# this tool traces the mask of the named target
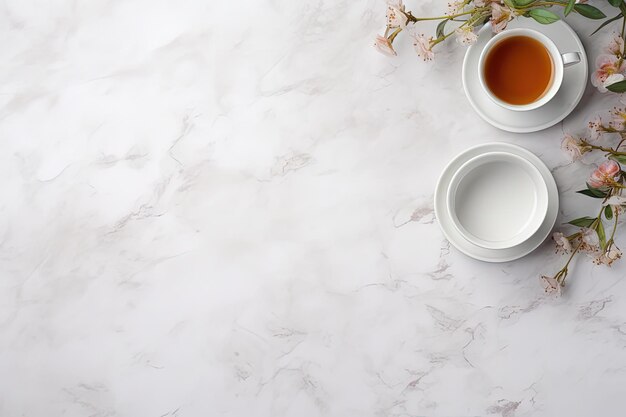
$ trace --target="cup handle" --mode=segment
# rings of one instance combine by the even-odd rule
[[[581,57],[579,53],[577,52],[570,52],[568,53],[562,54],[563,65],[564,67],[568,67],[575,64],[580,62],[581,61]]]

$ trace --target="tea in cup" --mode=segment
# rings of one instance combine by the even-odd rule
[[[530,29],[519,28],[507,30],[496,35],[486,44],[479,59],[479,79],[483,88],[491,99],[500,106],[515,111],[524,111],[536,109],[546,104],[556,95],[563,81],[564,68],[580,62],[581,58],[579,52],[572,52],[561,54],[554,42],[540,32]]]

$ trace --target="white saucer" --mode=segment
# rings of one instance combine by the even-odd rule
[[[558,214],[559,202],[557,186],[549,170],[539,158],[528,150],[512,144],[495,142],[479,145],[471,148],[458,155],[445,167],[436,186],[434,202],[435,214],[447,240],[460,251],[470,257],[487,262],[506,262],[520,258],[528,254],[538,247],[549,235],[555,223]],[[474,157],[487,152],[508,152],[523,157],[532,163],[540,172],[546,184],[548,191],[548,212],[543,222],[536,233],[526,241],[512,248],[500,249],[488,249],[474,244],[464,238],[455,227],[447,206],[447,196],[450,183],[456,171],[466,162]]]
[[[574,52],[579,52],[581,56],[581,62],[564,69],[564,78],[561,88],[554,98],[547,104],[538,109],[527,111],[513,111],[500,107],[489,98],[481,86],[479,80],[479,57],[484,46],[493,35],[490,25],[486,24],[479,30],[477,42],[468,48],[463,62],[462,75],[463,86],[467,97],[471,105],[484,120],[496,127],[509,132],[522,133],[533,132],[545,129],[559,122],[572,112],[581,99],[586,88],[588,77],[588,62],[584,48],[578,36],[568,24],[561,20],[551,24],[545,25],[540,24],[529,18],[519,17],[508,23],[508,28],[528,28],[536,30],[548,36],[556,45],[561,53]]]

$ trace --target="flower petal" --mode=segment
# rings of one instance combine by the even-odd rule
[[[626,196],[616,195],[612,196],[603,203],[603,206],[609,206],[607,205],[616,206],[626,205]]]

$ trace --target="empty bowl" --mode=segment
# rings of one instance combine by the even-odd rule
[[[465,239],[478,246],[490,249],[501,249],[514,247],[529,239],[540,227],[546,216],[548,208],[548,193],[547,186],[540,172],[531,162],[520,156],[505,152],[491,152],[476,156],[462,165],[452,178],[447,196],[447,206],[454,226]]]

